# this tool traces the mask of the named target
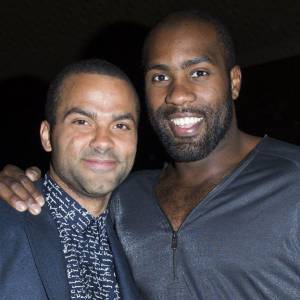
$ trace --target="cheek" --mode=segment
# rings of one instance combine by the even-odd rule
[[[209,104],[214,106],[222,103],[226,100],[227,96],[227,91],[226,84],[222,81],[219,80],[205,89],[202,94],[204,100],[205,99],[206,99],[208,106]]]
[[[77,133],[75,134],[72,132],[66,132],[66,133],[62,135],[57,139],[59,146],[59,154],[67,159],[71,158],[72,160],[76,160],[76,157],[77,158],[88,143],[88,139],[86,135],[81,134]]]
[[[214,102],[218,102],[220,99],[222,95],[221,90],[216,88],[211,88],[207,90],[206,90],[204,94],[205,98],[209,100],[209,102],[214,103]]]
[[[155,110],[164,104],[167,92],[165,88],[158,88],[150,87],[146,89],[147,105],[150,109]]]
[[[118,152],[119,156],[123,158],[126,162],[131,164],[135,157],[137,146],[137,137],[136,135],[132,135],[132,136],[126,138],[126,137],[119,139],[115,143],[116,151]]]

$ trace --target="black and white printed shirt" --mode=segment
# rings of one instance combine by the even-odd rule
[[[68,282],[70,287],[71,299],[82,300],[90,299],[117,300],[121,299],[119,288],[114,268],[113,256],[108,241],[108,237],[105,224],[108,214],[107,210],[97,218],[93,218],[90,214],[73,199],[69,195],[63,191],[49,175],[45,175],[43,183],[43,193],[51,214],[56,222],[59,235],[63,248],[63,253],[66,261]]]

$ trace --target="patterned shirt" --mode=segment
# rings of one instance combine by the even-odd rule
[[[71,299],[82,300],[90,299],[113,300],[121,300],[119,288],[114,268],[113,257],[108,241],[108,237],[105,225],[105,222],[108,214],[107,210],[97,218],[93,218],[90,214],[73,199],[69,195],[63,191],[49,175],[45,175],[43,183],[43,193],[51,214],[56,222],[59,235],[63,248],[63,253],[66,261],[68,282],[70,287]]]

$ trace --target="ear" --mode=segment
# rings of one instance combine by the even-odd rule
[[[50,135],[50,125],[47,121],[43,121],[41,124],[40,129],[40,136],[41,142],[43,147],[46,152],[51,152],[52,150]]]
[[[235,65],[231,70],[230,72],[231,86],[231,91],[232,99],[235,100],[238,98],[240,92],[241,84],[242,79],[241,70],[239,66]]]

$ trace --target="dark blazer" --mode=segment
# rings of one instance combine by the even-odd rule
[[[46,299],[57,300],[65,300],[70,299],[70,293],[67,280],[65,260],[63,255],[61,242],[60,242],[56,225],[50,214],[46,204],[40,215],[34,216],[29,213],[19,213],[7,205],[4,201],[0,200],[0,300],[42,300]],[[135,300],[142,299],[138,296],[138,292],[132,277],[130,269],[120,243],[116,235],[109,217],[107,219],[107,229],[109,238],[109,242],[113,253],[116,271],[118,278],[122,300]]]

